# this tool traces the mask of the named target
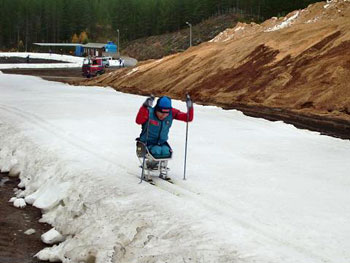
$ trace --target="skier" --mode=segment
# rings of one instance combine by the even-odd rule
[[[177,109],[172,107],[172,103],[170,98],[166,96],[163,96],[158,99],[155,107],[151,107],[153,106],[154,97],[153,96],[146,99],[146,100],[140,108],[136,118],[136,123],[142,126],[142,131],[139,140],[147,145],[147,147],[152,155],[156,158],[165,158],[170,156],[170,149],[167,144],[168,136],[169,131],[172,124],[173,119],[180,120],[185,122],[189,122],[193,120],[194,111],[193,108],[193,102],[188,98],[186,102],[188,113],[184,113]]]

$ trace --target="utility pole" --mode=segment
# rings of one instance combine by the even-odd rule
[[[185,23],[190,27],[190,47],[192,47],[192,24],[188,22]]]
[[[117,29],[117,33],[118,37],[117,43],[118,57],[119,59],[120,57],[120,44],[119,46],[120,40],[119,42],[120,38],[120,33],[119,29]]]
[[[28,40],[28,25],[26,24],[25,39],[25,52],[27,52]]]
[[[19,38],[20,33],[19,29],[19,25],[17,25],[17,52],[21,51],[18,49],[20,48],[19,45],[20,39],[19,41],[20,36]]]

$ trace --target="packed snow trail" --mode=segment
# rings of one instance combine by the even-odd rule
[[[96,258],[96,262],[301,262],[325,262],[348,263],[350,259],[350,223],[350,208],[346,205],[350,200],[348,189],[350,184],[349,171],[350,142],[324,136],[281,123],[247,117],[237,111],[225,111],[215,107],[206,107],[195,105],[195,118],[189,129],[187,180],[182,181],[185,123],[174,121],[170,136],[170,143],[174,151],[174,158],[169,164],[174,185],[157,179],[155,187],[146,183],[139,184],[140,169],[135,150],[135,138],[140,134],[140,127],[135,124],[135,116],[145,97],[119,93],[109,88],[77,87],[42,80],[34,77],[0,74],[0,170],[21,171],[21,184],[27,188],[16,196],[44,210],[43,220],[53,225],[67,239],[57,246],[43,250],[38,254],[39,258],[75,262]],[[174,107],[185,110],[185,102],[173,101]]]

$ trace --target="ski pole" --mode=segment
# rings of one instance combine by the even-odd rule
[[[186,173],[187,157],[187,151],[188,135],[188,131],[189,115],[189,108],[187,103],[190,99],[190,95],[188,94],[186,94],[186,98],[187,112],[187,117],[186,128],[186,132],[185,149],[184,166],[184,173],[183,180],[186,180]]]
[[[144,171],[146,155],[148,143],[149,128],[150,118],[150,106],[147,107],[148,111],[148,115],[147,126],[146,135],[146,139],[145,148],[146,146],[144,153],[142,165],[142,171],[140,180],[139,184],[141,184],[144,179]],[[153,103],[154,97],[155,96],[151,94],[150,98],[152,99],[152,103]]]
[[[145,148],[144,157],[143,155],[142,169],[141,176],[139,184],[141,184],[144,178],[144,170],[145,162],[146,150]],[[147,148],[147,143],[146,146]]]

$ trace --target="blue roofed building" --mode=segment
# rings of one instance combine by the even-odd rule
[[[103,43],[89,43],[85,44],[75,43],[32,43],[36,45],[48,47],[50,48],[50,51],[52,47],[75,47],[75,52],[73,53],[77,56],[109,56],[115,58],[117,58],[117,53],[118,49],[116,44],[115,44],[111,41],[110,40],[107,44]]]

